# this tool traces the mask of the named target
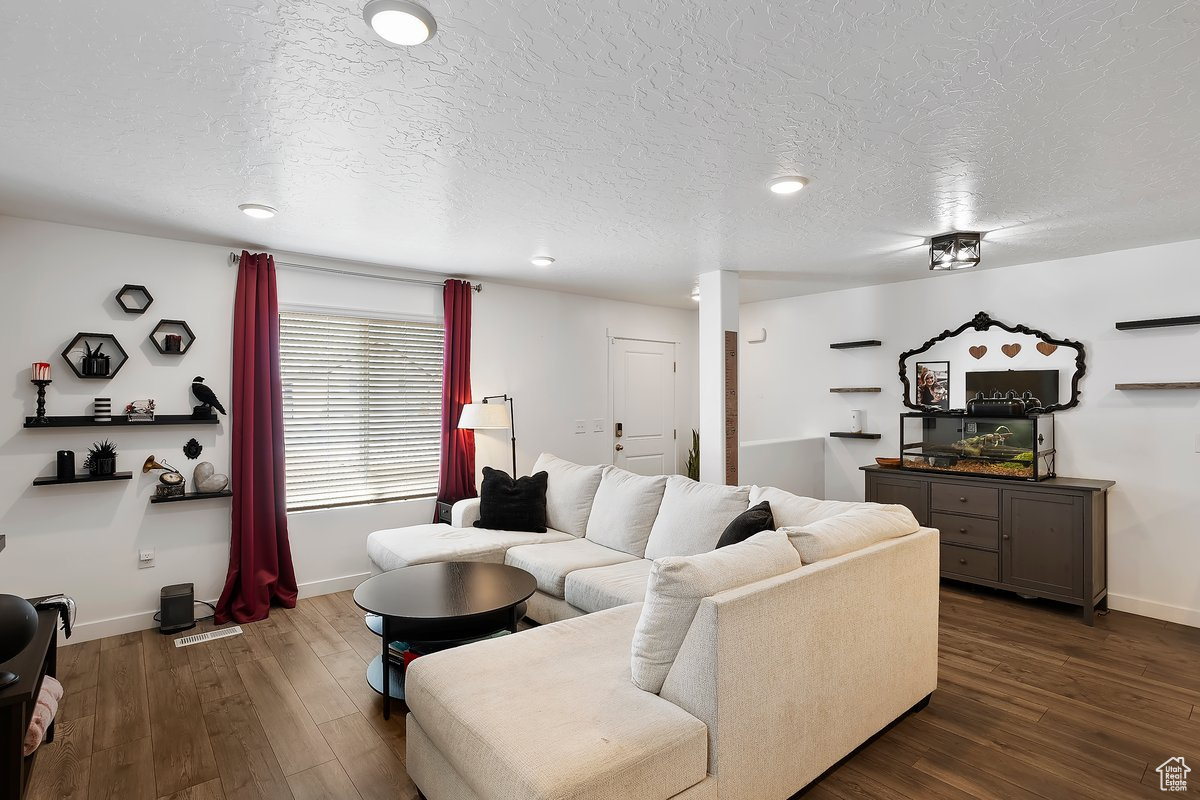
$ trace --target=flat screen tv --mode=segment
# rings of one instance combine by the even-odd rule
[[[1003,395],[1012,390],[1019,396],[1028,391],[1044,405],[1059,403],[1059,370],[1007,370],[1005,371],[968,371],[965,375],[965,390],[967,400],[975,397],[981,391],[986,398],[998,391]]]

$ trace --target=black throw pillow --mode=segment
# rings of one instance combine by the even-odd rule
[[[731,521],[722,534],[717,544],[717,548],[741,542],[757,533],[768,530],[774,530],[776,526],[768,501],[763,501],[741,513]]]
[[[474,527],[509,531],[546,532],[547,511],[546,500],[548,473],[544,471],[515,480],[505,472],[484,466],[480,495],[480,519],[474,523]]]

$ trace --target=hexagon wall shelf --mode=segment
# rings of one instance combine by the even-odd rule
[[[161,319],[149,336],[149,338],[159,352],[166,355],[182,355],[188,351],[197,337],[185,321],[181,320]],[[179,337],[176,342],[173,337]]]
[[[144,313],[153,302],[153,297],[144,285],[125,284],[116,294],[116,300],[119,305],[126,313],[139,315]]]
[[[115,376],[128,360],[128,355],[113,334],[80,332],[76,334],[61,354],[63,358],[76,376],[82,379],[106,380]],[[100,352],[100,357],[88,358],[86,345]]]

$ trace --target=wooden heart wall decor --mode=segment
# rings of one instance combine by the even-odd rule
[[[1058,346],[1047,342],[1038,342],[1035,348],[1043,355],[1048,357],[1054,353],[1058,348]]]
[[[1006,344],[1001,347],[1002,352],[1009,358],[1013,358],[1017,356],[1023,347],[1018,343],[1012,343],[1010,344]]]
[[[969,348],[969,352],[972,357],[978,360],[983,358],[989,349],[985,346],[981,345],[979,346],[972,346]]]

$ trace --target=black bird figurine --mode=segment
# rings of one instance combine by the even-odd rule
[[[200,401],[201,407],[207,410],[206,416],[211,416],[211,409],[215,409],[222,414],[226,414],[226,411],[212,390],[204,384],[204,377],[198,376],[193,379],[191,390],[196,399]]]

